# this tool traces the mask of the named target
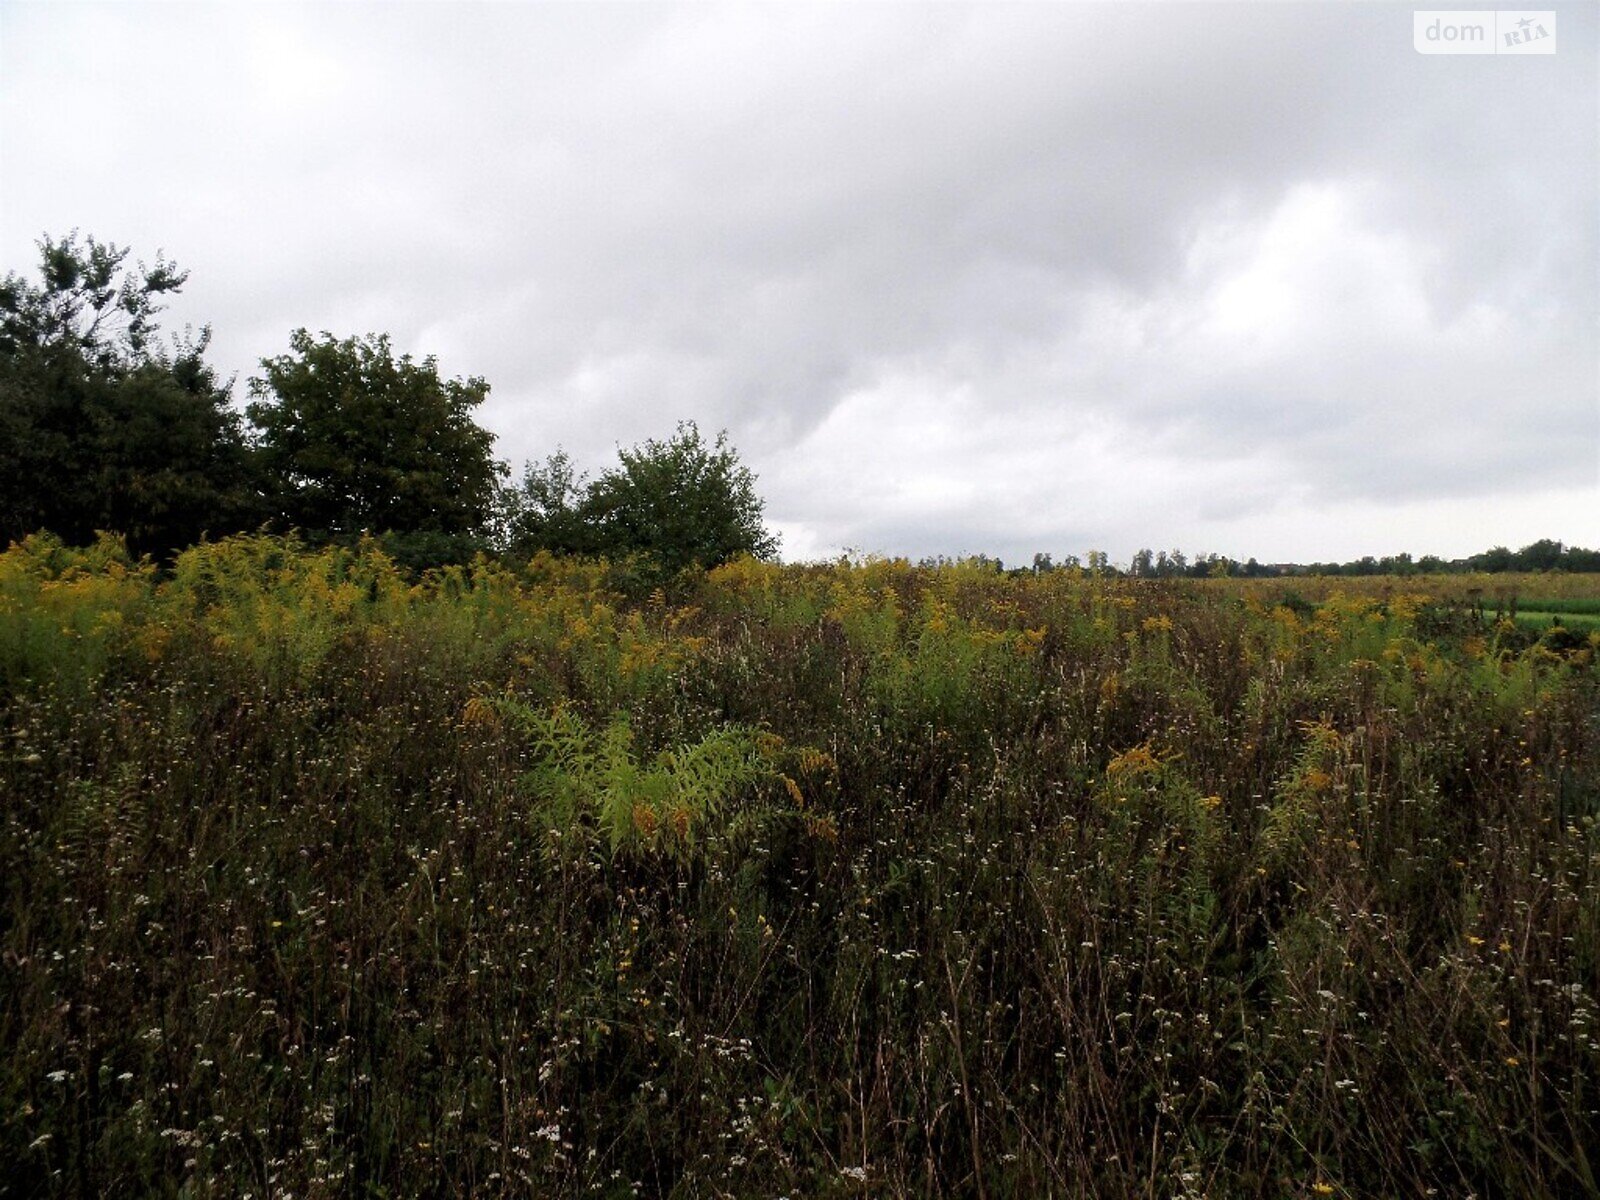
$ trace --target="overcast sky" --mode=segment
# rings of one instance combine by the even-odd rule
[[[1014,562],[1099,548],[1123,562],[1140,546],[1299,561],[1399,552],[1457,554],[1549,536],[1600,545],[1600,6],[1558,6],[1554,56],[1422,56],[1412,48],[1413,3],[848,5],[240,4],[0,2],[0,270],[35,271],[37,237],[78,228],[151,260],[158,249],[192,272],[165,324],[211,323],[214,363],[243,382],[301,326],[342,336],[387,330],[398,348],[493,385],[480,416],[515,469],[562,446],[591,471],[685,417],[728,434],[752,468],[789,559],[859,551],[913,556],[986,552]]]

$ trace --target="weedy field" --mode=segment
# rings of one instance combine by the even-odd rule
[[[1468,580],[1146,582],[879,561],[785,568],[745,561],[647,593],[625,569],[540,558],[515,573],[487,563],[408,581],[374,548],[315,551],[260,537],[199,546],[162,577],[109,542],[76,551],[37,537],[0,556],[0,1195],[367,1196],[1600,1196],[1600,702],[1591,632],[1528,630]],[[1515,594],[1581,601],[1571,581],[1496,579]]]

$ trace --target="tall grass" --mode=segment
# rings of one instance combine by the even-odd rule
[[[1405,589],[1303,598],[1200,584],[1137,584],[1059,572],[1023,580],[960,564],[922,570],[896,560],[785,568],[744,561],[644,596],[607,568],[542,558],[515,572],[487,562],[406,581],[373,544],[340,552],[251,537],[193,549],[164,580],[108,543],[80,552],[38,539],[0,555],[0,734],[0,1195],[901,1195],[910,1196],[1599,1195],[1600,747],[1594,644],[1544,640],[1486,612]]]

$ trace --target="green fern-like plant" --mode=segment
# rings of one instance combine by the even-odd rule
[[[534,766],[523,779],[527,793],[556,827],[589,826],[606,839],[612,854],[643,853],[688,858],[713,823],[728,818],[737,800],[775,775],[754,731],[738,725],[714,730],[698,741],[663,750],[649,760],[641,760],[635,749],[633,732],[625,715],[617,715],[597,731],[561,705],[542,711],[505,696],[493,705],[511,725],[527,735]]]

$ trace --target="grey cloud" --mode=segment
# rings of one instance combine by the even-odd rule
[[[1105,545],[1115,550],[1282,519],[1296,504],[1473,502],[1543,486],[1595,487],[1597,318],[1596,10],[1584,4],[1559,9],[1561,53],[1543,59],[1422,57],[1410,47],[1410,6],[1383,4],[792,6],[7,6],[0,61],[0,197],[6,265],[25,266],[36,233],[76,225],[150,253],[159,244],[194,271],[176,318],[213,321],[217,356],[245,376],[299,324],[344,333],[387,328],[400,345],[495,386],[484,414],[514,461],[566,446],[589,465],[685,416],[729,429],[763,477],[772,516],[818,546],[937,550]],[[1306,196],[1326,195],[1339,211],[1296,242],[1294,220]],[[958,438],[929,423],[962,392]]]

